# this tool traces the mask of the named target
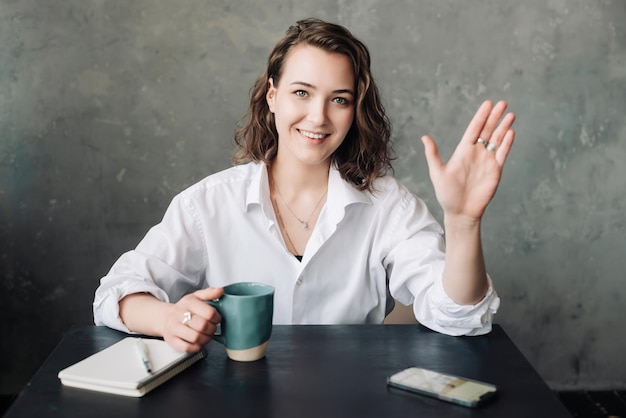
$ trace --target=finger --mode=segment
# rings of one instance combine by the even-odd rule
[[[215,324],[221,322],[221,317],[218,311],[213,307],[207,304],[205,301],[219,299],[223,294],[223,288],[207,288],[196,291],[192,295],[197,298],[195,299],[193,308],[195,313],[203,318],[212,322]]]
[[[223,295],[223,288],[213,288],[209,287],[209,288],[202,289],[197,291],[193,293],[198,299],[206,301],[207,300],[212,300],[217,299]]]
[[[210,340],[217,329],[217,325],[211,322],[205,320],[195,315],[190,322],[184,325],[182,323],[176,330],[175,335],[190,343],[199,343],[206,344]]]
[[[215,332],[216,325],[221,322],[222,318],[218,311],[213,307],[198,299],[194,299],[190,305],[188,305],[188,312],[190,316],[189,321],[181,320],[180,324],[202,333],[211,334]],[[184,318],[185,312],[180,316]]]
[[[441,170],[443,166],[443,162],[440,156],[437,145],[431,137],[426,135],[421,138],[424,146],[425,155],[427,163],[431,176],[435,172]]]
[[[221,322],[221,317],[218,312],[214,310],[215,314],[210,318],[206,318],[200,315],[190,314],[190,320],[186,322],[180,322],[181,326],[206,335],[211,336],[215,333],[217,329],[217,325]],[[193,335],[183,330],[184,334],[189,335]]]
[[[221,322],[222,318],[218,311],[213,307],[206,303],[206,300],[218,298],[223,294],[223,289],[206,288],[195,292],[191,294],[186,295],[176,303],[173,315],[173,322],[193,329],[200,332],[207,333],[214,333],[214,328],[208,326],[207,323],[217,324]]]
[[[168,336],[170,337],[165,337],[165,341],[172,347],[177,350],[181,352],[191,353],[200,351],[208,342],[204,344],[198,343],[191,343],[181,338],[174,336]]]
[[[193,315],[202,317],[215,323],[219,323],[221,319],[218,312],[211,306],[206,303],[206,301],[217,299],[223,295],[223,288],[205,288],[184,296],[177,305],[177,307],[181,317],[181,322],[184,318],[185,312],[189,312]]]
[[[499,137],[494,140],[493,135],[499,120],[505,112],[507,107],[507,103],[503,101],[499,101],[491,110],[489,114],[487,119],[484,124],[478,137],[480,137],[489,142],[495,142],[497,146]]]
[[[515,115],[512,113],[507,113],[504,117],[500,123],[497,127],[493,132],[489,140],[491,142],[499,146],[503,140],[506,134],[511,128],[515,120]]]
[[[188,347],[189,345],[190,344],[177,337],[168,335],[164,335],[164,340],[172,347],[178,351],[183,352],[191,352]]]
[[[496,160],[501,167],[504,163],[511,149],[514,142],[515,136],[515,132],[513,129],[509,129],[506,133],[498,148],[496,152]]]
[[[187,352],[197,351],[211,340],[212,336],[212,333],[201,333],[186,324],[182,324],[174,315],[170,317],[163,333],[164,339],[173,347],[180,351]]]
[[[485,100],[478,109],[468,125],[463,135],[461,142],[468,144],[475,144],[491,112],[493,106],[491,101]]]

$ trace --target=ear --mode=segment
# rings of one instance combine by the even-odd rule
[[[268,90],[266,94],[266,99],[269,109],[273,114],[274,112],[274,108],[276,92],[276,88],[274,84],[273,78],[269,78],[268,83]]]

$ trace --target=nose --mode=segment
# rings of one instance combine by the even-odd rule
[[[327,113],[328,110],[326,101],[322,100],[311,100],[308,111],[308,120],[316,126],[320,126],[325,124],[328,116]]]

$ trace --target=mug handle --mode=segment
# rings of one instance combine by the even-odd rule
[[[213,307],[222,315],[222,313],[220,309],[220,305],[221,299],[216,299],[214,300],[210,300],[204,301],[208,304]],[[224,337],[222,333],[220,327],[219,333],[214,334],[212,339],[224,345],[225,343]]]

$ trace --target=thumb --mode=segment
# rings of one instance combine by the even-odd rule
[[[421,139],[425,149],[425,155],[428,166],[431,173],[435,170],[440,170],[443,164],[436,144],[432,138],[428,135],[424,135]]]
[[[223,288],[209,288],[202,289],[194,292],[193,294],[199,299],[204,301],[217,299],[223,295]]]

